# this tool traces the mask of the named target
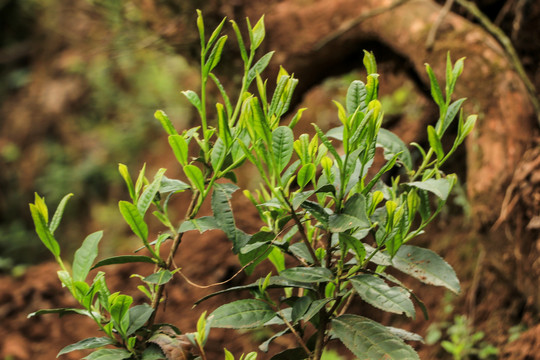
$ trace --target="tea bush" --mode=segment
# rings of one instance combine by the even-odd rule
[[[456,293],[461,289],[453,268],[431,250],[410,244],[442,210],[456,181],[456,175],[445,173],[440,169],[474,127],[476,116],[463,117],[461,106],[465,99],[451,100],[455,85],[463,69],[463,58],[452,64],[448,56],[444,95],[430,65],[425,65],[431,84],[431,93],[441,112],[436,125],[427,127],[429,146],[427,151],[413,143],[420,155],[420,164],[416,166],[408,148],[395,134],[381,127],[383,115],[378,97],[379,76],[374,55],[366,50],[363,61],[367,74],[366,81],[354,80],[349,87],[344,104],[334,101],[342,125],[325,132],[314,123],[315,135],[302,134],[295,138],[292,130],[306,109],[300,109],[283,124],[298,80],[283,69],[278,73],[275,90],[270,94],[261,75],[271,60],[273,51],[256,59],[256,52],[265,37],[263,17],[253,27],[247,19],[248,45],[235,22],[231,21],[244,65],[241,88],[235,96],[227,92],[213,71],[219,63],[228,37],[220,35],[225,20],[207,37],[200,12],[197,21],[201,42],[201,88],[199,93],[189,90],[183,93],[201,117],[199,126],[179,132],[162,110],[154,114],[168,134],[168,141],[187,181],[168,178],[162,168],[149,180],[144,166],[134,182],[125,164],[119,164],[119,171],[129,190],[130,199],[118,202],[121,214],[146,251],[146,255],[122,255],[95,262],[103,232],[89,234],[75,254],[71,266],[63,260],[54,234],[70,195],[64,197],[51,219],[44,199],[37,194],[30,208],[39,237],[54,256],[61,269],[57,275],[82,308],[41,310],[30,315],[76,313],[92,318],[104,336],[86,339],[62,349],[59,355],[75,350],[96,349],[84,359],[172,359],[207,358],[204,349],[211,328],[249,329],[273,325],[282,329],[259,346],[264,353],[277,337],[292,335],[298,346],[274,355],[272,359],[320,359],[329,342],[340,341],[359,359],[418,359],[416,351],[404,341],[422,341],[418,334],[387,326],[348,311],[355,298],[382,310],[415,318],[417,305],[425,315],[425,307],[409,288],[386,271],[391,268],[431,285],[442,286]],[[156,316],[167,284],[179,270],[173,261],[184,234],[190,231],[202,232],[218,229],[225,233],[245,272],[250,273],[264,260],[271,261],[276,271],[250,284],[227,288],[198,300],[197,305],[212,297],[239,290],[251,290],[252,298],[224,303],[209,315],[202,314],[195,332],[182,335],[174,325],[156,323]],[[147,303],[134,305],[132,296],[108,290],[103,270],[88,280],[90,270],[112,264],[122,264],[131,262],[154,263],[155,271],[142,279],[145,285],[138,288],[148,297]],[[248,234],[236,226],[231,197],[238,189],[235,173],[247,163],[254,165],[260,177],[259,188],[243,191],[265,224],[254,234]],[[183,221],[170,218],[168,206],[171,198],[182,192],[191,193],[191,200]],[[446,152],[441,144],[441,138],[456,118],[458,131],[452,147]],[[165,229],[157,235],[150,234],[146,218],[150,208]],[[207,105],[207,89],[210,82],[218,88],[223,100],[212,107]],[[212,215],[199,216],[204,201],[211,203]],[[161,251],[165,241],[173,242],[168,252]],[[255,359],[258,355],[253,351],[240,359]],[[235,358],[225,349],[225,360]],[[376,161],[378,148],[382,149],[382,158]],[[281,289],[279,297],[268,289]]]

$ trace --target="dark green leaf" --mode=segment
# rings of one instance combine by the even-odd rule
[[[312,302],[310,306],[304,315],[303,314],[302,320],[307,321],[308,321],[312,318],[319,313],[319,311],[329,302],[333,300],[331,299],[319,299],[321,300],[316,300]]]
[[[456,293],[460,293],[460,286],[459,281],[452,267],[438,255],[431,250],[409,245],[402,245],[396,254],[393,259],[393,266],[399,270],[420,280],[425,283],[437,286],[443,286]]]
[[[408,291],[399,286],[391,287],[382,279],[373,275],[367,274],[363,274],[350,278],[354,288],[363,300],[375,307],[388,312],[399,314],[403,313],[410,317],[415,318],[415,313],[414,306],[412,302]]]
[[[345,246],[353,251],[358,262],[364,261],[366,255],[366,251],[364,245],[360,240],[353,236],[343,232],[344,233],[339,233],[339,238],[340,242],[346,243],[341,247],[345,249]]]
[[[210,315],[213,316],[212,327],[224,328],[245,329],[253,328],[261,326],[275,316],[275,313],[268,304],[259,300],[249,299],[245,300],[240,300],[220,306]]]
[[[93,317],[92,316],[89,311],[84,309],[68,308],[60,308],[58,309],[42,309],[32,313],[28,314],[27,318],[48,314],[57,314],[61,317],[68,314],[75,314],[84,315],[89,317]]]
[[[346,105],[347,112],[350,116],[358,110],[363,112],[367,108],[367,104],[365,103],[366,95],[366,91],[365,84],[359,80],[354,80],[350,85],[347,92],[346,101]]]
[[[319,203],[307,200],[306,200],[300,205],[306,210],[316,219],[326,228],[328,226],[329,216],[329,215],[325,210]]]
[[[391,333],[386,327],[372,320],[356,315],[346,314],[336,318],[331,321],[332,329],[334,334],[338,338],[358,357],[364,359],[411,360],[420,360],[416,352],[399,338]]]
[[[259,346],[259,349],[264,352],[268,352],[268,348],[271,342],[276,339],[290,332],[290,330],[289,328],[285,328],[284,330],[277,333],[272,336],[264,342]]]
[[[294,324],[295,323],[302,318],[310,306],[313,301],[310,296],[302,296],[296,300],[292,308],[291,318],[291,322]]]
[[[294,268],[289,268],[281,272],[280,276],[286,279],[293,281],[308,283],[313,283],[326,282],[333,281],[334,277],[332,271],[326,268],[320,267],[298,267]]]
[[[144,351],[142,355],[142,360],[167,360],[166,357],[158,345],[152,344],[150,344]]]
[[[136,206],[126,201],[119,201],[119,209],[125,220],[135,234],[145,242],[147,241],[148,237],[148,226],[144,221]]]
[[[178,133],[174,127],[172,123],[166,113],[161,110],[157,110],[154,115],[155,118],[159,121],[166,132],[170,135],[177,135]]]
[[[82,245],[75,253],[74,258],[72,269],[74,281],[85,281],[94,261],[98,254],[98,245],[103,235],[103,231],[98,231],[87,236]]]
[[[61,355],[77,350],[92,349],[109,345],[114,344],[113,340],[107,337],[91,337],[65,347],[57,354],[57,359]]]
[[[42,242],[47,248],[55,257],[59,257],[60,253],[60,248],[58,243],[50,231],[48,227],[47,222],[44,216],[40,211],[37,205],[33,204],[29,204],[31,213],[34,223],[36,231],[39,237]]]
[[[130,335],[134,333],[143,326],[144,326],[152,314],[154,310],[147,304],[141,304],[143,305],[138,305],[131,308],[129,310],[130,325],[126,335]]]
[[[127,359],[131,357],[131,353],[123,349],[102,349],[96,351],[85,357],[81,360],[118,360]]]
[[[145,282],[157,285],[162,285],[168,282],[172,279],[172,273],[168,270],[161,270],[156,273],[154,273],[148,276],[143,279]]]
[[[305,260],[309,263],[313,263],[314,261],[306,245],[302,242],[298,242],[289,246],[289,250],[297,257],[301,258]]]
[[[131,255],[123,255],[121,256],[117,256],[108,258],[100,261],[95,264],[92,268],[93,269],[103,266],[109,265],[120,264],[133,263],[140,262],[154,264],[157,262],[152,258],[147,256]]]
[[[295,348],[291,349],[288,349],[281,352],[273,356],[270,360],[302,360],[307,359],[309,358],[308,354],[306,354],[304,349],[302,348]]]
[[[413,166],[410,152],[407,147],[401,139],[396,135],[390,131],[383,128],[382,127],[379,131],[377,138],[377,146],[383,147],[384,151],[384,158],[388,160],[392,159],[396,154],[400,154],[398,157],[408,170],[411,170]]]
[[[392,265],[392,261],[389,255],[385,252],[378,251],[374,248],[368,244],[364,244],[364,249],[365,247],[367,257],[370,257],[373,252],[377,251],[375,255],[374,254],[370,261],[374,263],[375,264],[382,266],[390,266]]]
[[[213,147],[211,155],[211,162],[212,168],[214,169],[214,173],[220,171],[223,165],[223,163],[228,153],[226,147],[225,143],[221,137],[219,137],[216,141]]]
[[[69,194],[65,196],[64,196],[60,202],[57,208],[49,225],[49,229],[52,235],[54,233],[58,226],[60,222],[64,212],[64,210],[68,200],[73,196],[73,194]]]

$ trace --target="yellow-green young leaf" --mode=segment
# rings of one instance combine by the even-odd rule
[[[188,145],[186,141],[183,136],[179,135],[172,135],[168,137],[169,143],[178,161],[182,165],[186,165],[188,161]]]
[[[57,228],[60,222],[64,212],[65,207],[67,203],[67,201],[74,195],[71,193],[66,195],[65,195],[59,204],[57,208],[49,225],[49,229],[52,235],[54,232]]]
[[[121,334],[125,335],[128,329],[129,325],[129,309],[134,299],[130,296],[118,293],[114,293],[109,296],[109,309],[111,317],[114,323],[116,328]]]
[[[185,174],[190,181],[192,185],[192,187],[196,189],[200,192],[204,192],[204,178],[202,173],[200,169],[194,165],[190,165],[183,166],[183,170]]]
[[[98,245],[103,235],[103,231],[98,231],[87,236],[82,245],[75,253],[74,258],[72,269],[73,273],[73,279],[76,281],[85,281],[94,261],[98,254]]]
[[[222,55],[223,48],[228,37],[227,36],[223,36],[219,38],[219,39],[215,46],[214,46],[206,64],[205,65],[205,73],[206,75],[212,71],[218,64],[221,58],[221,53]]]
[[[373,53],[374,52],[369,52],[365,50],[364,49],[364,54],[363,63],[366,69],[368,75],[375,74],[377,73],[377,67],[375,57]]]
[[[338,117],[340,121],[341,121],[343,125],[348,126],[348,121],[347,114],[342,104],[337,101],[333,100],[333,102],[336,106],[338,109]]]
[[[123,217],[134,233],[136,235],[146,244],[148,237],[148,227],[146,223],[145,223],[136,206],[126,201],[119,201],[119,209]]]
[[[156,174],[152,183],[145,188],[139,199],[137,203],[137,209],[143,218],[152,202],[154,201],[155,197],[158,192],[160,188],[162,179],[166,169],[160,168]]]
[[[306,108],[300,108],[292,119],[288,126],[289,128],[293,129],[301,118],[304,111],[308,109]]]
[[[304,188],[313,178],[315,175],[316,169],[314,164],[308,163],[310,164],[303,165],[301,169],[299,171],[297,177],[297,181],[300,188]]]
[[[34,223],[36,232],[42,242],[53,255],[58,258],[60,254],[60,248],[58,243],[49,229],[47,225],[47,222],[44,217],[38,206],[34,204],[30,204],[30,209],[31,213]]]
[[[444,157],[444,153],[440,139],[435,129],[430,125],[429,125],[427,130],[428,132],[428,138],[431,148],[435,151],[438,161],[441,161]]]
[[[225,348],[224,347],[225,359],[226,360],[235,360],[235,359],[232,353]]]
[[[444,106],[445,102],[440,88],[438,82],[432,69],[429,64],[425,64],[426,70],[428,74],[430,80],[431,88],[431,93],[432,97],[439,107],[440,107]]]
[[[231,23],[236,36],[240,51],[240,54],[244,63],[248,63],[248,56],[243,39],[242,35],[239,28],[237,24],[234,20],[230,20]]]
[[[289,162],[291,158],[293,151],[294,136],[292,131],[289,127],[281,126],[273,130],[272,137],[272,148],[277,171],[281,173],[286,166]]]
[[[198,94],[191,90],[186,90],[188,91],[182,91],[182,93],[188,100],[198,111],[200,114],[202,108],[201,105],[201,101],[198,95]]]
[[[201,47],[202,48],[204,52],[205,46],[205,40],[204,25],[202,13],[199,9],[196,10],[197,14],[197,25],[200,37]]]
[[[253,28],[252,33],[252,42],[251,46],[252,50],[254,50],[258,48],[264,39],[265,35],[264,16],[265,15],[263,15],[256,24]]]
[[[171,280],[173,276],[171,272],[168,270],[161,270],[156,273],[154,273],[150,275],[143,279],[144,281],[148,283],[157,285],[161,285],[165,284]]]
[[[350,85],[347,92],[346,101],[346,107],[348,115],[351,115],[356,112],[357,109],[362,112],[366,110],[367,105],[365,102],[367,94],[365,84],[359,80],[354,80]]]
[[[139,173],[138,177],[135,184],[135,196],[137,200],[139,196],[146,179],[145,180],[145,175],[146,163],[144,163],[142,168]],[[136,201],[133,201],[133,203],[136,203]]]
[[[41,197],[36,193],[35,194],[35,201],[34,203],[37,208],[42,215],[45,221],[45,224],[48,224],[49,221],[48,210],[47,206],[45,202],[45,199]]]
[[[174,127],[172,123],[169,118],[164,111],[160,110],[158,110],[154,113],[154,117],[159,121],[166,132],[170,135],[177,135],[178,133]]]
[[[137,200],[133,183],[127,167],[126,165],[120,163],[118,168],[119,172],[124,180],[128,189],[131,198],[133,202],[136,202]]]

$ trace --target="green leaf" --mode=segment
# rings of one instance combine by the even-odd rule
[[[295,323],[302,318],[310,306],[313,301],[310,296],[303,296],[297,299],[292,307],[291,320],[293,324]]]
[[[289,268],[281,272],[280,276],[286,279],[293,281],[308,283],[312,283],[327,282],[334,280],[334,275],[331,270],[321,267],[296,267],[294,268]]]
[[[85,281],[94,261],[98,254],[98,245],[103,235],[103,231],[99,231],[91,234],[87,236],[82,245],[74,254],[74,259],[72,268],[73,276],[74,281]]]
[[[123,349],[102,349],[96,351],[85,357],[81,360],[118,360],[127,359],[131,357],[131,353]]]
[[[327,299],[322,299],[313,301],[308,309],[304,315],[303,314],[302,320],[307,321],[308,321],[318,314],[323,307],[333,299],[325,298]]]
[[[362,221],[369,227],[369,220],[366,211],[366,200],[363,194],[355,194],[349,198],[345,204],[343,212],[345,214],[353,216]]]
[[[248,57],[242,35],[239,28],[237,24],[234,20],[229,21],[231,22],[233,29],[236,35],[240,51],[241,56],[244,63],[248,63]]]
[[[158,110],[154,113],[154,117],[159,121],[166,132],[170,135],[178,135],[178,132],[177,132],[169,118],[164,111],[160,110]]]
[[[143,242],[147,242],[148,236],[148,226],[144,221],[136,206],[129,202],[125,201],[119,201],[119,209],[125,220],[128,224],[134,233],[136,235],[141,238]]]
[[[112,345],[114,342],[113,340],[107,337],[91,337],[72,344],[65,347],[61,349],[61,351],[57,355],[57,359],[61,355],[74,351],[79,350],[88,349],[92,349],[108,345]]]
[[[211,216],[207,216],[199,218],[188,220],[183,222],[180,226],[178,230],[179,233],[183,233],[188,231],[195,230],[199,231],[201,233],[211,230],[220,229],[220,227],[215,217]]]
[[[134,333],[143,326],[145,325],[148,320],[151,316],[154,310],[147,304],[143,304],[141,305],[137,305],[129,309],[130,325],[126,334],[126,335],[130,335]]]
[[[251,49],[254,50],[258,48],[264,39],[265,35],[264,16],[264,14],[255,25],[253,28],[252,33],[252,40]]]
[[[292,156],[293,152],[294,135],[292,131],[289,127],[285,126],[280,126],[274,130],[272,134],[272,147],[274,158],[278,172],[281,173],[286,166],[289,162]]]
[[[182,165],[186,165],[188,160],[188,145],[185,139],[182,135],[175,134],[168,137],[169,144],[173,151],[178,162]]]
[[[343,242],[342,248],[346,247],[353,250],[353,251],[358,262],[359,263],[365,260],[366,252],[364,245],[360,240],[353,236],[346,233],[339,233],[339,238],[340,242]]]
[[[383,128],[382,127],[379,131],[377,138],[377,146],[383,147],[384,151],[384,158],[388,160],[392,159],[395,155],[401,153],[398,157],[408,170],[413,168],[412,160],[410,152],[407,147],[401,139],[396,135],[390,131]]]
[[[361,274],[350,279],[354,288],[363,300],[375,307],[388,312],[399,314],[405,314],[411,318],[415,318],[415,310],[408,291],[399,286],[391,287],[382,279],[373,275],[367,274]]]
[[[30,204],[30,209],[31,213],[34,223],[36,232],[42,242],[57,259],[60,255],[60,248],[58,243],[49,229],[47,222],[42,211],[44,211],[39,209],[38,205]]]
[[[161,285],[165,284],[171,280],[173,276],[171,272],[168,270],[161,270],[148,276],[143,279],[145,282],[157,285]]]
[[[34,203],[37,208],[42,215],[44,219],[46,224],[48,225],[49,219],[48,209],[44,198],[40,197],[36,192],[35,195],[35,199]]]
[[[386,328],[393,334],[400,338],[401,339],[407,341],[418,341],[422,343],[424,343],[424,341],[423,337],[415,333],[410,332],[403,329],[387,326]]]
[[[442,122],[440,119],[436,126],[437,134],[441,137],[454,120],[462,105],[466,98],[461,98],[452,103],[448,108],[445,116]]]
[[[188,91],[182,91],[182,93],[195,108],[201,113],[202,110],[201,101],[198,95],[198,94],[191,90],[186,90]]]
[[[144,351],[142,354],[142,360],[166,360],[166,357],[162,350],[161,350],[159,346],[151,343]]]
[[[226,35],[220,37],[216,44],[213,48],[209,57],[205,65],[205,75],[208,75],[218,64],[221,58],[221,55],[226,41],[228,37]]]
[[[431,88],[431,94],[434,100],[441,109],[445,104],[442,93],[437,80],[433,71],[429,64],[425,64],[426,70],[428,74],[430,80]]]
[[[68,200],[74,195],[70,193],[62,198],[57,208],[49,225],[49,229],[52,235],[54,233],[58,226],[60,222],[64,212],[64,210]]]
[[[346,106],[347,112],[350,116],[358,110],[362,112],[367,108],[367,104],[365,103],[366,97],[366,88],[364,83],[359,80],[354,80],[350,85],[347,92],[346,99]]]
[[[156,174],[152,183],[145,188],[139,199],[137,203],[137,209],[143,218],[152,202],[154,201],[155,197],[159,190],[161,186],[161,182],[164,172],[165,174],[166,169],[160,168]]]
[[[314,260],[309,251],[306,245],[302,242],[298,242],[289,246],[289,251],[292,253],[297,257],[301,258],[305,260],[309,263],[313,263],[315,261]]]
[[[314,164],[310,163],[303,165],[300,169],[297,176],[297,181],[300,188],[304,188],[313,178],[314,177],[316,172],[316,168]]]
[[[83,309],[71,308],[60,308],[56,309],[42,309],[27,315],[27,318],[48,314],[57,314],[61,317],[68,314],[75,314],[84,315],[90,317],[92,317],[91,313],[87,310]]]
[[[184,182],[176,179],[170,179],[163,175],[159,191],[161,193],[168,193],[173,192],[171,193],[180,192],[186,190],[190,188],[190,186]]]
[[[428,138],[430,146],[435,152],[438,160],[440,162],[444,157],[444,152],[441,141],[435,129],[430,125],[429,125],[427,129],[428,134]]]
[[[109,306],[109,311],[112,319],[115,324],[115,328],[124,335],[129,327],[129,309],[134,299],[130,296],[116,293],[110,295],[108,300]]]
[[[183,167],[183,170],[186,175],[190,181],[193,187],[197,189],[199,192],[203,193],[205,188],[204,183],[204,177],[201,171],[197,166],[193,165],[190,164]]]
[[[134,263],[140,262],[147,263],[156,264],[156,260],[152,258],[147,256],[131,255],[124,255],[118,256],[108,258],[100,261],[95,264],[91,269],[93,269],[104,266],[111,265],[119,264]]]
[[[255,78],[257,74],[261,74],[265,69],[268,65],[274,53],[274,51],[272,51],[262,56],[248,72],[246,79],[246,87],[248,87]]]
[[[356,315],[346,314],[336,318],[331,321],[332,330],[336,337],[359,358],[365,359],[406,360],[421,360],[413,348],[406,344],[399,338],[391,333],[386,327],[372,320]]]
[[[457,294],[461,291],[459,281],[452,267],[443,259],[431,250],[409,245],[402,245],[396,254],[393,259],[393,267],[405,273],[414,277],[427,284],[438,286],[443,286]]]
[[[301,206],[306,210],[326,228],[328,226],[329,216],[329,215],[325,210],[319,203],[307,200],[303,201],[305,202],[302,202]]]
[[[132,180],[127,167],[126,165],[120,163],[118,168],[119,172],[127,185],[128,191],[133,202],[137,202],[137,198]]]
[[[308,359],[310,355],[306,354],[306,353],[304,349],[300,347],[297,348],[289,349],[288,349],[281,352],[271,357],[270,360],[301,360]]]
[[[361,219],[344,213],[342,214],[334,214],[330,215],[329,220],[329,230],[332,232],[339,233],[354,228],[369,228],[370,226],[369,220],[365,219]]]
[[[328,137],[324,133],[316,124],[312,124],[314,127],[318,136],[334,157],[338,164],[338,167],[341,168],[342,166],[342,162],[341,157],[332,144]]]
[[[259,349],[264,352],[268,352],[268,349],[271,342],[280,337],[290,332],[290,330],[289,328],[285,328],[285,329],[281,331],[276,333],[265,341],[260,345],[259,344]],[[234,360],[234,358],[230,358],[233,360]],[[224,359],[227,360],[228,360],[228,358]]]
[[[268,304],[259,300],[249,299],[245,300],[240,300],[220,306],[210,315],[213,316],[212,327],[224,328],[245,329],[253,328],[261,326],[275,316],[275,313]]]
[[[230,202],[232,194],[239,188],[233,184],[223,184],[215,183],[211,201],[212,210],[219,228],[224,231],[228,238],[233,244],[233,252],[238,253],[241,247],[245,245],[249,236],[239,229],[236,226]]]
[[[420,181],[407,183],[407,185],[431,192],[440,198],[444,201],[446,201],[455,182],[455,177],[448,176],[447,178],[435,179],[429,179],[424,181]]]
[[[369,52],[365,50],[364,49],[364,54],[363,63],[366,69],[368,75],[374,74],[377,73],[377,67],[375,58],[373,52]]]

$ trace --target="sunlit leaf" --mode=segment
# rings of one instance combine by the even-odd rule
[[[76,281],[85,281],[94,261],[98,254],[98,245],[103,235],[103,231],[98,231],[87,236],[82,245],[75,253],[74,258],[72,269],[73,273],[73,279]]]

